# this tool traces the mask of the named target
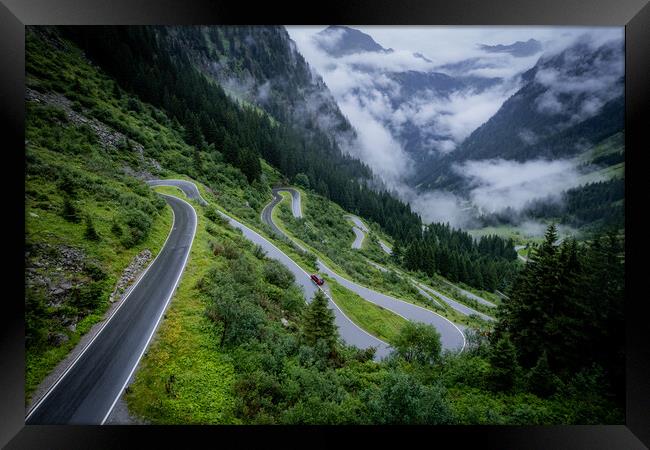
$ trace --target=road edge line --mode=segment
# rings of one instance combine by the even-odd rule
[[[158,194],[168,197],[172,197],[188,205],[194,214],[194,227],[191,241],[184,259],[182,267],[169,294],[167,299],[149,336],[140,354],[137,359],[135,364],[108,411],[99,425],[104,425],[122,394],[129,381],[133,375],[149,345],[150,342],[157,330],[171,300],[176,291],[178,284],[183,273],[190,255],[198,226],[198,217],[195,209],[190,203],[178,197],[165,194]]]
[[[25,423],[33,413],[44,401],[73,367],[88,349],[108,324],[110,321],[126,302],[129,297],[135,288],[153,265],[165,247],[174,228],[175,222],[175,215],[170,205],[172,213],[172,225],[166,239],[155,258],[148,265],[143,272],[139,275],[137,279],[128,290],[117,307],[104,322],[102,326],[91,340],[84,347],[81,352],[66,369],[63,374],[58,377],[56,381],[39,400],[27,413],[25,419]]]

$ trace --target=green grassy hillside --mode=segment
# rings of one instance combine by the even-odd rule
[[[392,342],[399,351],[386,362],[376,363],[371,352],[356,350],[319,333],[331,326],[326,312],[307,305],[291,274],[213,212],[218,207],[270,237],[258,216],[271,197],[270,185],[282,181],[282,175],[262,161],[260,178],[250,182],[241,171],[226,163],[219,149],[190,147],[186,131],[166,114],[123,90],[75,47],[58,37],[58,33],[27,29],[26,212],[26,262],[27,396],[110,306],[109,297],[126,267],[134,262],[141,267],[158,252],[169,231],[173,215],[162,199],[142,181],[150,177],[193,179],[210,206],[194,205],[198,217],[197,234],[179,287],[125,395],[130,413],[144,422],[159,424],[476,424],[623,423],[623,414],[601,388],[601,374],[596,370],[554,381],[552,393],[539,390],[533,381],[544,377],[543,368],[519,367],[513,352],[491,344],[485,335],[472,334],[463,354],[439,353],[434,330],[408,326],[376,309],[374,317],[361,310],[356,320],[383,321],[367,325]],[[304,204],[306,219],[343,252],[353,236],[339,209],[332,202],[315,211],[313,198],[308,194]],[[361,257],[374,255],[363,250],[349,261],[332,252],[327,257],[347,270],[368,270]],[[407,292],[410,288],[388,273],[378,286]],[[314,260],[299,254],[290,244],[277,240],[278,246],[305,266]],[[288,210],[284,204],[278,212],[287,227],[302,225],[285,217]],[[349,310],[359,305],[358,299],[336,290],[335,295],[353,303]],[[317,251],[328,252],[316,235],[310,239]],[[177,190],[157,187],[157,191],[182,196]]]

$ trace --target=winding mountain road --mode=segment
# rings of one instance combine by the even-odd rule
[[[444,301],[448,304],[454,309],[462,314],[469,316],[472,315],[476,315],[487,321],[494,321],[494,318],[471,308],[431,288],[430,287],[420,283],[416,283],[419,287],[428,291],[439,298]]]
[[[520,246],[515,246],[514,249],[517,253],[518,258],[524,262],[528,262],[528,258],[518,253],[518,250],[524,249],[526,247],[522,245],[518,245]]]
[[[460,293],[465,296],[485,305],[496,309],[496,305],[494,303],[490,302],[479,296],[461,288],[445,280],[444,280],[446,284],[455,289]]]
[[[328,299],[329,306],[335,314],[335,321],[341,338],[347,343],[361,349],[375,348],[375,359],[379,360],[387,356],[392,350],[388,343],[371,335],[357,325],[343,313],[333,301],[328,293],[314,283],[307,272],[287,255],[272,243],[255,231],[221,211],[216,211],[234,227],[242,231],[243,236],[264,249],[268,257],[277,260],[293,273],[297,284],[302,287],[304,295],[306,301],[310,302],[316,291],[320,289]],[[162,185],[179,187],[190,199],[195,199],[205,205],[209,204],[201,196],[195,184],[184,180],[155,180],[148,183],[152,185]],[[275,200],[281,201],[282,197],[274,190]],[[270,216],[271,212],[265,209],[262,213]]]
[[[370,289],[341,276],[332,270],[318,258],[317,265],[320,271],[333,278],[343,286],[356,293],[366,300],[393,312],[409,320],[421,322],[433,325],[441,335],[441,342],[443,349],[454,350],[463,350],[465,345],[465,337],[463,332],[454,324],[444,317],[432,311],[422,307]],[[300,248],[305,250],[303,246],[287,235],[274,223],[272,216],[272,209],[283,199],[274,189],[274,198],[262,211],[261,219],[267,224],[279,235],[288,238]]]
[[[461,303],[454,300],[434,289],[415,280],[396,270],[395,272],[400,276],[405,277],[409,280],[422,296],[439,305],[442,306],[439,301],[435,299],[432,295],[445,302],[451,307],[462,314],[468,316],[474,314],[488,321],[496,320],[494,318],[477,311]],[[382,272],[388,272],[388,269],[370,260],[367,260],[368,263]]]
[[[355,239],[351,245],[355,249],[361,249],[366,233],[370,232],[368,229],[359,217],[349,214],[344,217],[348,218],[353,221],[354,225],[352,228],[355,234]]]
[[[386,253],[390,255],[392,255],[392,249],[386,244],[383,241],[379,240],[379,244],[383,251]]]
[[[169,186],[176,187],[182,190],[189,199],[196,200],[200,204],[204,206],[209,204],[206,200],[202,198],[198,189],[195,184],[189,181],[177,179],[171,179],[167,180],[148,180],[147,183],[151,186]]]
[[[26,424],[103,424],[106,420],[135,370],[151,339],[175,291],[189,256],[197,225],[197,217],[194,208],[187,202],[172,196],[162,195],[173,210],[174,219],[172,228],[162,249],[118,307],[95,336],[63,374],[27,414]]]

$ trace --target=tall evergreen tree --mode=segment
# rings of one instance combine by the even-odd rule
[[[516,349],[508,335],[502,335],[496,342],[492,348],[488,358],[491,366],[490,379],[490,383],[495,390],[506,391],[512,389],[515,385],[519,371],[519,367],[517,359]]]
[[[319,341],[323,341],[328,345],[330,352],[334,351],[337,338],[337,332],[334,314],[329,308],[327,299],[319,288],[316,293],[310,304],[304,309],[303,325],[302,330],[305,341],[310,345],[315,346]]]
[[[81,217],[78,209],[68,195],[64,195],[64,199],[62,212],[62,216],[68,221],[73,223],[77,223],[81,221]]]

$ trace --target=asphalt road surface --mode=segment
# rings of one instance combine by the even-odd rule
[[[384,252],[390,255],[392,255],[392,249],[388,246],[382,241],[380,239],[379,244]]]
[[[454,324],[447,319],[432,311],[378,292],[358,284],[341,276],[330,269],[319,259],[316,264],[322,272],[333,278],[345,287],[356,293],[368,301],[383,307],[409,320],[423,322],[433,325],[441,335],[441,342],[443,349],[456,350],[462,350],[465,345],[465,337],[462,331]],[[274,199],[262,210],[262,220],[270,226],[278,235],[288,237],[276,225],[272,219],[272,210],[283,198],[274,191]]]
[[[317,264],[322,272],[333,278],[340,284],[369,301],[404,317],[409,320],[426,323],[435,327],[441,336],[442,349],[455,350],[462,350],[465,345],[465,338],[463,333],[457,326],[447,319],[440,315],[428,309],[422,307],[367,288],[339,275],[328,267],[322,261],[318,260]]]
[[[302,213],[301,200],[300,192],[295,189],[288,187],[284,188],[279,188],[273,189],[274,194],[275,193],[284,191],[290,193],[292,197],[292,213],[295,218],[301,218],[303,217]]]
[[[350,218],[353,222],[354,222],[356,226],[364,232],[366,233],[370,231],[369,230],[362,221],[359,217],[349,214],[344,217]]]
[[[447,281],[445,281],[448,285],[458,290],[461,294],[466,296],[477,301],[478,302],[490,307],[496,307],[496,305],[486,300],[481,297],[461,288]]]
[[[411,282],[421,295],[429,300],[434,303],[442,307],[444,306],[437,300],[419,286],[419,283],[415,282],[414,280],[409,278]],[[373,261],[367,259],[368,263],[377,269],[383,272],[389,272],[388,269]],[[398,273],[403,276],[402,273],[395,271]]]
[[[473,314],[478,316],[487,321],[494,321],[494,318],[473,309],[459,302],[454,300],[443,294],[425,285],[418,283],[416,283],[419,288],[429,291],[431,293],[447,303],[454,309],[464,315],[469,316]]]
[[[174,292],[185,266],[195,234],[197,220],[194,208],[186,201],[169,196],[163,196],[174,212],[174,221],[172,229],[163,248],[119,307],[96,336],[62,376],[27,415],[26,424],[102,424],[108,416],[140,360]]]
[[[363,241],[365,237],[365,233],[362,230],[355,226],[352,227],[352,228],[355,234],[355,239],[352,244],[351,247],[354,249],[360,249],[362,245]]]
[[[365,235],[369,230],[361,220],[361,219],[356,216],[350,215],[345,216],[353,221],[355,225],[352,227],[355,234],[355,239],[351,246],[354,249],[361,249]]]
[[[207,205],[208,203],[202,197],[195,184],[189,181],[184,180],[172,179],[167,180],[150,180],[146,182],[151,186],[173,186],[181,189],[187,196],[189,198],[193,200],[197,200],[201,205]]]

